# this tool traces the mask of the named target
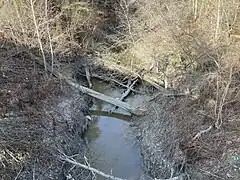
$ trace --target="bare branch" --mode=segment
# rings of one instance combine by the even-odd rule
[[[37,35],[40,48],[42,55],[44,66],[45,71],[47,71],[47,67],[45,55],[43,48],[41,39],[37,23],[35,15],[34,4],[33,0],[30,0],[31,7],[33,19],[36,30]]]
[[[70,163],[74,165],[78,166],[91,171],[92,172],[96,173],[106,178],[113,180],[126,180],[128,179],[124,179],[110,175],[107,174],[101,171],[96,169],[89,166],[87,166],[83,164],[79,163],[74,160],[70,159],[67,157],[60,157],[60,159]]]
[[[194,136],[194,138],[190,141],[193,141],[198,138],[203,134],[208,132],[214,127],[210,126],[208,126],[210,127],[204,130],[202,130]]]
[[[224,90],[224,92],[221,98],[218,111],[217,119],[215,125],[218,128],[220,128],[222,124],[222,112],[223,106],[225,102],[227,94],[228,94],[229,88],[232,81],[232,79],[233,67],[230,68],[230,69],[228,82]]]

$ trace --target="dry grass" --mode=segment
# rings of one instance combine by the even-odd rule
[[[1,86],[0,95],[1,102],[0,103],[0,126],[1,130],[0,135],[0,173],[2,179],[14,179],[18,173],[24,166],[26,167],[30,159],[44,149],[44,144],[42,141],[44,129],[42,126],[40,119],[45,113],[43,107],[44,101],[49,100],[49,97],[58,95],[60,91],[58,80],[50,80],[45,77],[42,67],[34,65],[29,57],[23,53],[17,53],[20,47],[16,47],[13,43],[9,43],[5,41],[0,41],[1,46],[0,51],[0,61],[1,71],[0,82]]]
[[[78,92],[75,92],[64,83],[57,79],[46,76],[44,69],[33,60],[24,47],[24,51],[20,51],[23,47],[6,41],[0,41],[0,63],[1,71],[0,82],[1,86],[0,95],[0,130],[0,169],[1,179],[52,179],[61,179],[67,176],[72,167],[61,162],[58,157],[59,151],[68,154],[79,154],[77,158],[81,163],[83,155],[84,149],[82,134],[86,129],[88,122],[81,111],[88,109],[87,102],[89,98],[83,95],[79,97]],[[90,178],[89,174],[81,169],[78,169],[71,173],[72,176],[84,179]]]

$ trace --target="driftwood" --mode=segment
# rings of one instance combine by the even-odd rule
[[[79,163],[74,160],[70,159],[66,157],[62,157],[59,159],[61,159],[76,166],[78,166],[91,171],[91,172],[96,173],[108,179],[115,180],[126,180],[128,179],[124,179],[110,175],[96,169],[89,166],[87,166],[83,164]]]
[[[84,64],[84,67],[86,76],[89,86],[90,89],[92,86],[90,73],[89,68],[90,67],[86,64]]]
[[[134,86],[138,80],[137,78],[131,85],[130,82],[131,84],[131,79],[129,82],[127,86],[127,91],[124,92],[119,100],[122,101],[128,96],[131,91],[131,88],[132,90]]]
[[[91,96],[104,101],[121,108],[129,112],[134,115],[143,115],[141,114],[145,111],[140,109],[131,107],[130,105],[126,103],[111,97],[98,92],[93,90],[80,85],[76,83],[72,80],[65,78],[62,74],[58,73],[58,77],[60,77],[65,80],[68,84],[83,92]]]
[[[109,113],[109,111],[95,110],[90,110],[90,114],[93,115],[103,116],[117,118],[128,122],[131,121],[132,121],[131,118],[131,116],[122,114],[122,113],[113,112]]]
[[[115,180],[126,180],[128,179],[124,179],[110,175],[105,173],[101,171],[91,167],[77,162],[73,159],[71,159],[67,157],[60,157],[60,159],[72,164],[76,166],[78,166],[91,171],[93,173],[99,174],[100,175],[108,179]],[[178,176],[167,179],[156,179],[156,178],[152,180],[183,180],[183,175],[180,175]]]
[[[136,93],[140,94],[142,93],[130,87],[127,86],[129,85],[126,85],[114,79],[106,77],[104,77],[94,73],[93,74],[92,72],[91,77],[95,78],[100,79],[107,82],[113,82],[121,86],[126,88],[130,88],[131,91]]]
[[[51,73],[57,77],[66,81],[66,83],[67,83],[72,86],[84,93],[88,94],[88,95],[101,100],[109,103],[116,106],[121,108],[129,112],[134,115],[142,115],[144,111],[144,110],[138,108],[134,108],[130,106],[130,105],[126,103],[111,97],[98,92],[88,88],[76,83],[75,82],[72,78],[68,77],[65,75],[55,70],[51,70],[53,69],[49,66],[47,66],[47,70]],[[43,66],[44,65],[42,59],[36,56],[27,50],[26,51],[30,56],[32,59],[36,60],[37,63]]]
[[[131,81],[129,78],[128,82],[127,89],[122,95],[119,100],[122,101],[128,96],[131,91],[131,88],[132,90],[134,86],[138,80],[137,77],[131,85]],[[110,111],[111,113],[119,107],[117,106],[116,106],[111,110]]]

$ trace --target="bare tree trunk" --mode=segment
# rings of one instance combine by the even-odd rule
[[[34,4],[33,0],[30,0],[31,7],[33,19],[35,27],[38,40],[40,48],[42,55],[44,67],[45,71],[47,71],[47,65],[45,56],[42,44],[40,35],[36,19],[35,14],[34,8]]]

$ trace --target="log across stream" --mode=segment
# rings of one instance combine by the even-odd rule
[[[64,80],[68,84],[82,92],[87,94],[95,98],[95,109],[92,110],[92,115],[96,116],[97,120],[91,124],[87,131],[85,139],[89,150],[86,153],[87,156],[85,160],[88,165],[108,174],[131,180],[138,180],[142,179],[146,180],[149,178],[143,172],[143,166],[141,160],[140,150],[136,142],[137,142],[129,127],[131,118],[131,115],[140,115],[146,110],[139,108],[139,106],[150,99],[150,97],[146,97],[142,95],[138,95],[126,98],[126,103],[122,101],[121,95],[127,90],[121,89],[111,89],[107,84],[97,80],[92,81],[89,85],[93,87],[90,89],[76,83],[69,77],[57,71],[53,70],[47,65],[47,70],[52,73],[57,77]],[[41,59],[30,53],[28,54],[41,65],[43,65]],[[112,116],[103,115],[100,111],[113,111]],[[95,175],[97,180],[106,179],[106,177]]]

